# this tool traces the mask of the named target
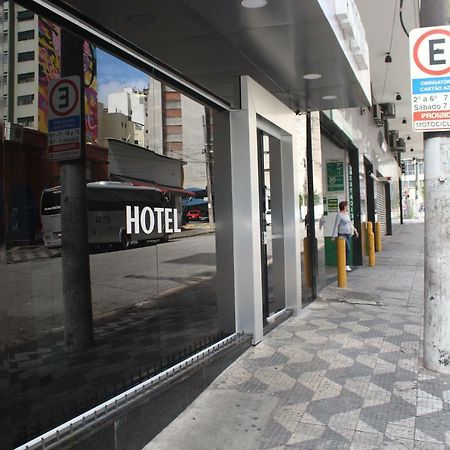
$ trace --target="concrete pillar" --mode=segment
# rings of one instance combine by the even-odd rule
[[[424,365],[428,368],[441,373],[450,374],[450,226],[449,222],[450,212],[450,132],[442,133],[424,133],[425,189],[425,204],[426,208],[425,225],[425,289],[424,298],[425,306],[424,329]],[[422,0],[420,18],[422,27],[447,25],[447,2],[443,0]]]
[[[426,139],[424,152],[425,156],[425,205],[426,209],[425,224],[425,290],[424,299],[425,303],[424,332],[424,363],[426,367],[437,372],[450,374],[450,221],[450,167],[447,163],[450,159],[450,137],[439,136]]]
[[[232,209],[233,219],[233,238],[236,322],[237,331],[251,332],[253,336],[253,344],[260,342],[263,336],[263,317],[261,263],[261,243],[259,215],[258,155],[257,150],[257,130],[256,115],[250,114],[248,110],[239,110],[230,112],[231,124],[231,161],[233,205]]]
[[[235,300],[234,249],[233,237],[234,233],[232,182],[231,143],[230,115],[228,111],[214,113],[213,121],[214,127],[214,175],[215,185],[214,189],[215,199],[215,220],[217,289],[218,326],[221,331],[231,334],[236,331]]]
[[[80,96],[82,104],[81,111],[81,143],[82,155],[79,160],[63,162],[61,166],[61,221],[62,243],[62,268],[64,311],[65,340],[67,351],[78,351],[87,349],[93,346],[93,326],[88,239],[87,204],[85,168],[85,134],[83,48],[83,41],[63,29],[61,42],[62,56],[62,77],[74,75],[80,76],[81,84]]]

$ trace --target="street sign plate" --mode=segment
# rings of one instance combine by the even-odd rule
[[[410,56],[412,107],[412,116],[413,130],[418,132],[441,131],[450,130],[450,26],[445,26],[414,29],[410,33]]]
[[[55,160],[60,161],[78,159],[81,155],[81,122],[80,79],[77,75],[50,81],[48,89],[49,95],[48,128],[48,156],[50,160]]]

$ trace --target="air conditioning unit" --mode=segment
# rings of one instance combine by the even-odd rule
[[[385,104],[380,104],[382,111],[382,115],[383,119],[392,119],[396,117],[395,106],[395,104],[393,103],[383,103]]]
[[[376,104],[372,105],[372,110],[373,118],[377,126],[383,126],[383,121],[382,112],[381,108],[379,104]]]
[[[389,133],[389,146],[392,152],[393,151],[397,151],[397,143],[399,139],[399,132],[396,130],[390,130]]]
[[[401,152],[405,152],[406,150],[405,142],[403,138],[398,138],[396,144],[396,151]]]

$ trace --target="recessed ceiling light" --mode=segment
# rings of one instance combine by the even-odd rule
[[[303,75],[303,78],[309,80],[314,80],[319,79],[323,76],[321,74],[317,73],[308,73]]]
[[[321,99],[328,100],[333,100],[337,98],[337,96],[335,95],[326,95],[321,97],[323,98]]]
[[[241,0],[241,5],[246,8],[259,8],[263,7],[267,5],[267,0]]]
[[[146,14],[132,14],[127,17],[127,21],[135,25],[146,25],[150,24],[154,21],[154,17],[150,15]]]

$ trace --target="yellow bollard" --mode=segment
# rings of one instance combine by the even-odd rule
[[[347,286],[346,259],[346,251],[345,247],[346,245],[345,238],[341,237],[337,237],[337,261],[338,283],[338,287],[342,288],[346,288]]]
[[[381,226],[380,222],[376,222],[375,227],[375,251],[380,252],[381,252],[382,248],[382,237]]]
[[[361,240],[362,252],[362,256],[366,256],[368,255],[367,242],[367,226],[366,222],[362,222],[361,225],[361,234],[360,232]]]
[[[367,238],[366,245],[367,253],[369,256],[369,237],[370,233],[373,233],[373,226],[372,222],[368,221],[367,224],[367,235],[366,233]]]
[[[307,287],[312,287],[312,274],[310,264],[310,251],[309,240],[306,236],[303,241],[304,271],[304,286]]]
[[[369,266],[371,267],[375,267],[376,262],[375,253],[375,239],[374,234],[373,232],[368,234],[369,248]]]

